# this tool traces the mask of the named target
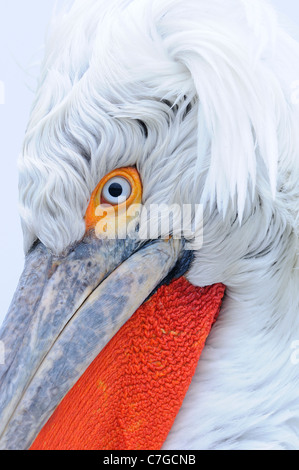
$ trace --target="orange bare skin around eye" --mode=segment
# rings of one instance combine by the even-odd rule
[[[111,340],[63,400],[42,430],[30,450],[157,450],[161,448],[181,407],[195,371],[198,361],[207,338],[219,312],[225,289],[222,284],[201,288],[193,286],[184,277],[174,281],[168,286],[162,286],[150,300],[141,306],[133,316]]]
[[[92,194],[89,205],[87,209],[85,217],[86,231],[88,231],[95,228],[98,222],[104,217],[110,216],[115,217],[120,212],[124,211],[133,204],[141,204],[142,196],[142,185],[138,171],[132,167],[123,168],[114,170],[103,178],[98,185]],[[131,186],[132,191],[130,197],[122,204],[108,207],[103,210],[103,215],[99,215],[98,210],[99,206],[102,205],[107,204],[101,195],[105,184],[114,177],[122,177],[127,179]]]

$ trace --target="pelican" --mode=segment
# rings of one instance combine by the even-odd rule
[[[77,0],[67,3],[52,19],[36,94],[19,161],[20,215],[24,234],[25,268],[0,334],[5,351],[5,364],[0,366],[0,449],[127,449],[284,450],[299,449],[299,290],[298,230],[299,198],[299,108],[298,104],[299,44],[292,38],[269,3],[263,0]],[[151,208],[162,205],[179,209],[191,205],[190,218],[193,227],[165,226]],[[147,230],[156,221],[155,236]]]

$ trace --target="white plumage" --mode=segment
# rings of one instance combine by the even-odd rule
[[[91,192],[101,178],[114,168],[137,165],[144,185],[144,203],[204,203],[204,243],[188,276],[190,282],[202,286],[222,281],[227,287],[227,296],[223,310],[204,351],[199,368],[174,426],[165,445],[166,449],[299,449],[299,366],[291,363],[292,343],[299,339],[299,273],[298,250],[299,176],[299,106],[292,100],[293,86],[299,75],[299,45],[280,27],[278,18],[267,1],[259,0],[77,0],[54,18],[37,93],[20,161],[20,200],[26,252],[37,237],[55,253],[60,254],[83,236],[85,228],[83,218]]]

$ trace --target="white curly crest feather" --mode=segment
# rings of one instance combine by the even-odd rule
[[[235,204],[241,221],[249,198],[253,200],[261,185],[274,199],[278,187],[277,170],[279,160],[288,165],[298,153],[297,111],[291,103],[291,84],[298,71],[299,46],[280,29],[273,10],[264,1],[216,0],[142,0],[134,1],[77,0],[71,7],[55,18],[48,41],[37,94],[27,132],[20,164],[21,213],[25,232],[25,246],[27,251],[36,236],[54,251],[60,252],[70,244],[81,238],[84,230],[83,218],[91,191],[105,172],[115,167],[136,164],[141,171],[146,189],[145,198],[159,200],[167,198],[172,202],[181,202],[177,193],[187,194],[187,202],[217,202],[218,210],[225,214],[230,203]],[[155,180],[163,178],[159,170],[168,167],[174,177],[158,187]],[[140,121],[147,127],[147,139],[140,126]]]

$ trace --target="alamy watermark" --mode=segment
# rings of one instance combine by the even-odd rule
[[[148,206],[144,206],[141,204],[133,204],[129,207],[124,206],[123,210],[119,210],[115,211],[113,206],[106,204],[101,204],[96,209],[95,214],[98,219],[95,229],[96,236],[99,238],[105,237],[111,239],[115,239],[138,238],[140,240],[145,240],[166,239],[170,237],[174,239],[183,239],[192,242],[192,249],[196,250],[201,248],[203,244],[203,207],[200,203],[195,205],[189,204],[182,205],[176,204],[152,204]],[[138,230],[135,229],[138,225]]]

